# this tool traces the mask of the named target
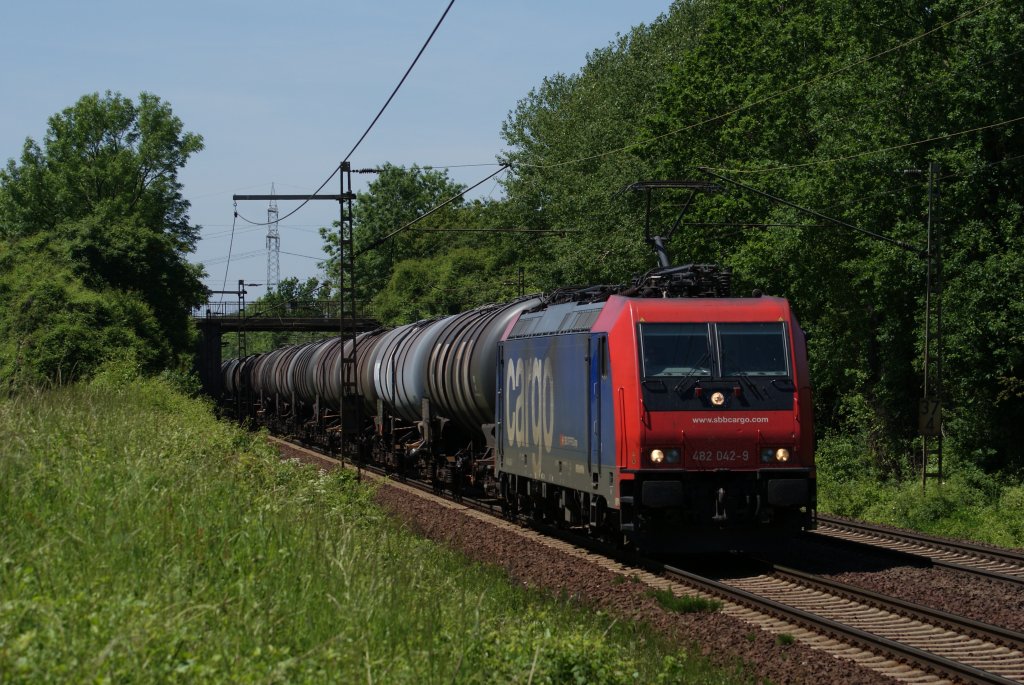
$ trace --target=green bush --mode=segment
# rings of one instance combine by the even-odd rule
[[[818,504],[820,510],[840,515],[854,517],[861,516],[866,509],[876,502],[878,487],[868,452],[858,445],[857,438],[831,435],[819,440],[815,457],[817,470]]]
[[[820,511],[875,522],[914,529],[933,534],[981,541],[1006,546],[1024,546],[1024,487],[1009,478],[984,473],[970,460],[959,459],[955,453],[948,456],[944,465],[945,477],[942,482],[930,480],[924,492],[919,477],[884,481],[877,479],[868,465],[866,450],[858,450],[854,439],[846,437],[829,437],[820,442],[817,454],[818,474],[818,502]]]
[[[0,295],[7,304],[0,312],[0,387],[42,386],[65,383],[92,376],[108,359],[128,356],[151,371],[158,366],[158,360],[166,358],[170,353],[159,340],[159,327],[152,311],[137,294],[109,289],[91,289],[75,274],[62,247],[37,237],[22,241],[11,248],[0,244]],[[48,278],[40,279],[39,273],[46,273]]]

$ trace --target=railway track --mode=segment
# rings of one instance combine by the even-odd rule
[[[1024,634],[970,620],[787,568],[774,566],[769,573],[736,579],[714,580],[672,567],[662,569],[665,575],[714,596],[769,614],[819,633],[865,649],[911,663],[928,672],[939,673],[971,683],[1024,683]],[[911,682],[921,676],[906,674]]]
[[[813,534],[836,540],[881,548],[930,560],[933,565],[1019,585],[1024,585],[1024,554],[981,545],[955,541],[908,531],[898,531],[874,525],[818,515],[818,528]]]
[[[722,581],[645,560],[638,566],[608,557],[604,552],[595,552],[592,543],[583,546],[563,535],[554,539],[500,518],[500,508],[485,500],[437,498],[431,486],[413,481],[391,482],[394,486],[424,493],[446,507],[460,509],[470,515],[619,574],[635,578],[654,588],[671,590],[676,595],[695,594],[715,597],[725,601],[721,612],[777,635],[787,634],[811,646],[905,682],[917,682],[1024,683],[1024,634],[966,619],[812,575],[776,566],[766,573]],[[304,460],[332,466],[343,463],[289,442],[274,438],[273,442],[305,453]],[[360,467],[378,479],[386,474]]]

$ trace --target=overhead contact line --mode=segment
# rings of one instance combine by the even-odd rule
[[[417,54],[384,104],[355,144],[342,161],[312,195],[318,194],[339,173],[341,168],[351,157],[370,132],[394,98],[398,91],[402,86],[445,19],[455,0],[450,0],[443,13]],[[278,220],[283,221],[302,209],[309,201],[308,197],[293,210]],[[254,222],[238,214],[236,209],[235,216],[255,226],[265,226],[270,222]]]
[[[360,256],[379,247],[395,236],[438,211],[452,202],[461,198],[470,191],[476,188],[509,168],[508,164],[502,164],[500,168],[471,186],[450,197],[416,218],[386,235],[372,242],[362,249],[355,253],[355,256]]]
[[[790,201],[757,188],[722,175],[707,167],[699,167],[700,171],[728,183],[762,196],[766,198],[833,224],[840,226],[896,246],[922,257],[928,257],[927,250],[874,232],[824,214],[815,210],[798,205]]]

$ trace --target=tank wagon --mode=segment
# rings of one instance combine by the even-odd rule
[[[468,487],[499,499],[507,514],[582,527],[605,537],[629,539],[645,547],[676,546],[738,532],[809,528],[814,525],[816,500],[811,399],[804,335],[786,299],[771,297],[729,298],[729,273],[710,264],[655,269],[629,285],[570,289],[361,335],[356,344],[357,401],[345,401],[345,410],[363,417],[353,457],[378,463],[402,475],[415,473],[458,495]],[[333,339],[224,362],[223,370],[227,399],[259,424],[332,449],[343,421],[340,342]]]

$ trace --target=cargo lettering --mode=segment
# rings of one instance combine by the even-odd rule
[[[505,389],[505,421],[507,441],[510,447],[526,447],[535,446],[539,455],[551,452],[553,444],[555,408],[553,375],[550,360],[534,358],[509,361]]]

